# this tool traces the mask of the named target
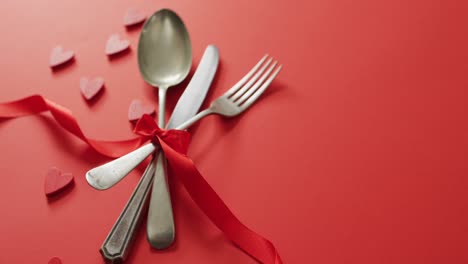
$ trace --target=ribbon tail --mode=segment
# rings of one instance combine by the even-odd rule
[[[168,161],[169,167],[173,175],[179,179],[193,200],[208,217],[226,236],[230,240],[245,252],[260,262],[270,264],[282,264],[282,261],[274,245],[268,240],[253,231],[240,222],[200,173],[191,159],[177,152],[166,144],[163,140],[159,141]]]
[[[24,116],[37,114],[44,111],[48,110],[44,100],[41,96],[37,95],[26,97],[22,99],[10,102],[0,104],[0,118],[14,118]]]
[[[117,141],[106,141],[91,139],[86,137],[70,110],[58,104],[46,99],[39,95],[34,95],[18,100],[0,104],[0,118],[7,119],[16,118],[24,116],[38,114],[42,112],[49,111],[52,115],[56,122],[66,130],[83,141],[100,154],[110,157],[119,157],[135,149],[144,143],[145,139],[141,137],[127,140]]]

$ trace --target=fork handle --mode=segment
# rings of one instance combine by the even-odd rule
[[[134,238],[139,225],[140,225],[142,218],[142,214],[148,203],[149,193],[154,177],[155,169],[155,162],[152,162],[156,159],[157,154],[156,153],[152,160],[146,169],[132,195],[121,214],[109,233],[100,250],[103,257],[108,263],[123,263],[127,256]]]
[[[208,115],[216,113],[215,112],[215,110],[213,106],[210,106],[210,107],[200,112],[194,116],[177,127],[174,129],[180,130],[184,130],[188,128],[192,125]]]

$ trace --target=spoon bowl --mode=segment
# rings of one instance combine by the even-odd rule
[[[192,52],[190,38],[187,30],[183,22],[175,12],[167,9],[162,9],[153,14],[146,22],[143,27],[138,44],[138,65],[142,76],[145,81],[151,85],[163,89],[176,85],[183,81],[189,73],[192,62]]]

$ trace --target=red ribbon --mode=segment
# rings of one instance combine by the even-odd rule
[[[106,156],[113,157],[118,157],[135,149],[148,140],[160,145],[166,156],[171,174],[181,182],[193,200],[215,225],[234,243],[252,257],[262,263],[282,264],[282,260],[273,244],[241,223],[203,177],[195,166],[192,160],[186,156],[188,146],[190,139],[190,134],[184,131],[160,129],[149,115],[143,116],[138,122],[134,131],[141,137],[128,140],[118,141],[106,141],[90,139],[85,136],[70,110],[38,95],[34,95],[16,101],[0,104],[0,118],[14,118],[49,111],[60,126],[86,143],[96,151]]]

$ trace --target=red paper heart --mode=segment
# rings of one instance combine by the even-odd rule
[[[91,80],[90,79],[86,77],[82,77],[80,80],[80,90],[83,96],[88,100],[92,99],[103,87],[104,85],[104,79],[100,77],[95,78]]]
[[[154,113],[155,111],[154,107],[152,105],[148,105],[148,104],[145,105],[139,100],[134,99],[131,103],[129,107],[128,113],[128,117],[129,121],[134,121],[140,119],[144,114],[148,114],[150,115]]]
[[[129,48],[130,44],[131,43],[127,40],[121,40],[119,35],[118,34],[114,34],[110,36],[107,42],[105,52],[108,55],[113,55],[121,52]]]
[[[61,259],[57,257],[54,257],[50,259],[48,263],[49,264],[62,264],[62,263]]]
[[[64,63],[71,60],[74,56],[74,52],[70,50],[65,52],[61,46],[56,46],[52,51],[50,56],[49,63],[50,67],[55,67]]]
[[[55,167],[51,167],[48,172],[45,181],[45,186],[44,190],[46,195],[48,196],[54,194],[63,189],[72,183],[74,179],[72,174],[70,173],[62,173],[62,171]]]
[[[137,9],[133,8],[132,8],[128,10],[124,18],[124,25],[128,27],[131,26],[141,23],[146,20],[146,15],[141,11]]]

